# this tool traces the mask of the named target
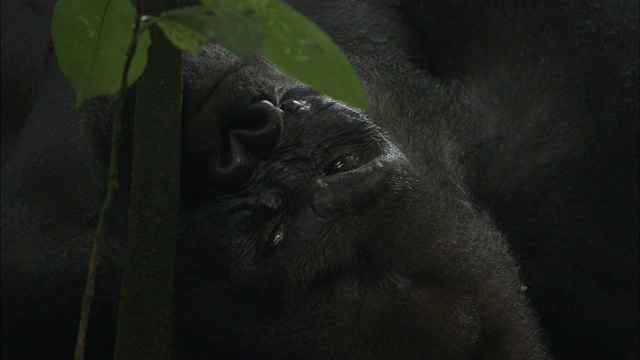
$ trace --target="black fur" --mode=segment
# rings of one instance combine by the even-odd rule
[[[247,358],[326,358],[487,359],[610,358],[638,358],[638,3],[626,2],[402,1],[288,1],[318,23],[343,47],[369,92],[373,125],[363,114],[323,96],[293,80],[258,58],[250,67],[213,45],[203,47],[197,60],[185,54],[185,81],[181,225],[176,274],[173,359]],[[2,2],[2,161],[2,359],[70,358],[72,352],[90,245],[105,186],[110,127],[105,99],[95,99],[79,110],[73,109],[73,91],[59,71],[46,39],[51,5]],[[126,241],[130,139],[133,103],[126,104],[121,188],[100,269],[97,297],[90,320],[88,359],[111,358],[118,292]],[[42,27],[25,28],[24,19],[36,14]]]

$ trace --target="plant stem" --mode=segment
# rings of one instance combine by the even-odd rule
[[[82,304],[74,358],[76,360],[84,360],[84,355],[87,329],[91,306],[95,295],[95,287],[97,267],[100,256],[101,250],[104,244],[104,239],[106,224],[117,191],[119,187],[118,180],[118,160],[122,129],[122,125],[121,112],[127,91],[127,80],[130,67],[135,51],[140,33],[141,26],[140,13],[137,13],[132,40],[126,54],[126,60],[121,81],[121,86],[119,92],[111,99],[110,104],[112,115],[111,151],[109,167],[107,179],[107,193],[103,204],[100,210],[97,228],[95,233]]]

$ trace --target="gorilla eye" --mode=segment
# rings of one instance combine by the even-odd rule
[[[264,251],[265,255],[270,255],[278,248],[279,248],[284,238],[284,224],[279,224],[275,230],[271,235],[265,247]]]
[[[352,154],[343,154],[329,163],[325,169],[325,175],[332,175],[348,171],[356,168],[360,165],[359,163],[359,159],[356,155]]]

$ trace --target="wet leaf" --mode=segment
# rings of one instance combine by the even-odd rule
[[[224,8],[216,10],[206,6],[194,6],[190,7],[170,10],[163,13],[158,17],[154,19],[174,45],[180,48],[189,50],[193,55],[197,57],[197,45],[204,42],[211,41],[221,45],[249,63],[258,51],[266,36],[253,22],[246,18]]]
[[[193,21],[184,19],[181,23],[197,29],[211,40],[217,42],[246,60],[254,51],[254,46],[259,43],[258,52],[279,68],[319,91],[370,113],[365,90],[350,64],[338,46],[316,25],[301,14],[279,0],[203,0],[204,8],[198,11],[208,11],[208,18],[195,16]],[[203,24],[210,21],[217,25]]]

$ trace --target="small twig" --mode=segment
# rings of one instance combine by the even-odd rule
[[[86,282],[85,292],[83,297],[74,360],[83,360],[87,333],[90,310],[95,293],[95,284],[98,261],[104,242],[104,237],[107,218],[110,212],[115,195],[119,187],[118,182],[118,160],[122,129],[122,125],[121,112],[127,91],[127,80],[130,67],[137,45],[138,39],[142,31],[141,20],[141,12],[138,11],[136,17],[133,36],[131,43],[127,51],[127,56],[123,73],[120,90],[110,101],[113,123],[111,139],[111,149],[110,162],[107,181],[107,192],[106,197],[99,214],[98,224],[96,229]]]

